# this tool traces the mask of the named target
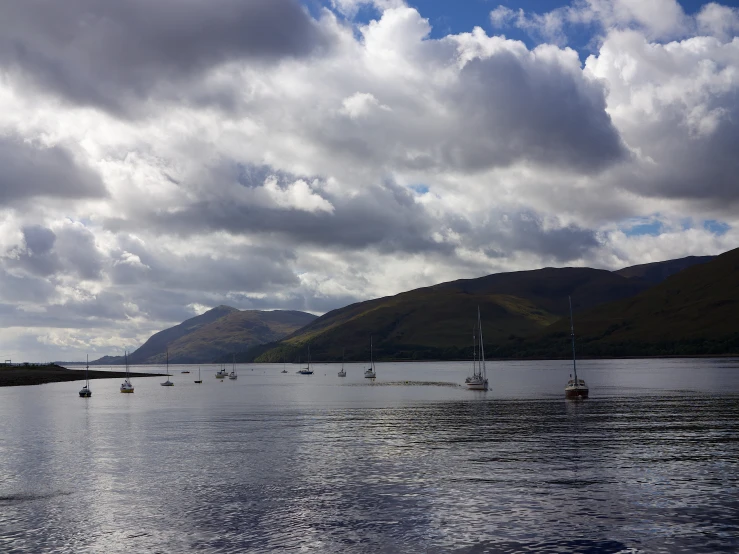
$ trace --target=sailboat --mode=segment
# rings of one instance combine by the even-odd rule
[[[338,373],[338,376],[341,377],[346,377],[346,372],[344,368],[345,348],[342,353],[342,365],[341,369]]]
[[[237,375],[235,371],[235,355],[232,355],[232,370],[228,377],[231,380],[235,380],[237,379]]]
[[[370,350],[370,367],[366,369],[364,373],[364,377],[373,379],[376,378],[376,372],[374,363],[373,358],[373,348],[372,337],[371,337]]]
[[[297,372],[298,374],[307,375],[311,375],[314,373],[310,366],[310,349],[308,345],[308,358],[307,367],[303,368],[302,368]]]
[[[129,369],[127,356],[127,352],[124,352],[125,358],[126,376],[124,381],[120,387],[120,393],[134,393],[134,387],[130,381],[129,373]]]
[[[285,366],[286,361],[284,355],[283,358],[283,368],[281,372],[282,373],[288,373],[288,371]]]
[[[486,374],[483,334],[482,332],[480,310],[478,305],[478,313],[477,332],[479,332],[479,347],[475,344],[477,336],[473,332],[473,375],[465,380],[465,384],[469,390],[477,390],[488,391],[488,380]]]
[[[578,379],[576,367],[575,344],[574,323],[573,319],[571,297],[568,297],[569,301],[571,325],[571,336],[573,356],[573,368],[574,378],[573,380],[572,373],[565,389],[565,394],[566,398],[583,399],[588,398],[589,390],[584,380]]]
[[[215,374],[216,378],[223,379],[228,376],[228,373],[226,371],[225,367],[222,366]]]
[[[200,365],[199,367],[198,370],[198,380],[195,380],[194,383],[198,384],[202,384],[202,381],[200,373],[201,373],[200,369]]]
[[[165,382],[161,383],[160,382],[161,386],[172,386],[175,384],[169,379],[170,373],[169,375],[168,364],[168,351],[167,349],[166,356],[166,374],[168,378]]]
[[[88,398],[91,397],[91,391],[89,387],[89,354],[87,357],[86,370],[85,372],[86,382],[85,386],[79,391],[79,396]]]

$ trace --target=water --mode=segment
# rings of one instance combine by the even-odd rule
[[[294,364],[282,375],[282,365],[238,365],[238,381],[217,381],[214,366],[203,366],[203,385],[196,385],[197,367],[171,366],[175,387],[160,387],[163,377],[135,378],[133,396],[118,393],[119,379],[91,381],[92,399],[77,398],[80,382],[0,389],[0,552],[164,552],[432,552],[739,552],[739,359],[582,361],[580,374],[592,388],[589,401],[564,401],[563,390],[569,371],[567,362],[514,362],[487,364],[493,390],[483,394],[459,388],[470,364],[447,363],[379,364],[376,384],[363,379],[361,364],[347,364],[348,378],[337,378],[338,365],[316,364],[314,376],[297,376]]]

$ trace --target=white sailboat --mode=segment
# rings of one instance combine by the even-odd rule
[[[573,356],[573,365],[574,379],[572,378],[572,374],[570,374],[570,378],[565,389],[565,394],[566,398],[583,399],[588,398],[589,390],[584,380],[578,379],[576,367],[575,344],[574,325],[572,309],[571,297],[568,297],[569,301],[571,325],[571,336]]]
[[[483,334],[482,332],[480,311],[478,306],[478,314],[477,331],[479,334],[479,347],[475,344],[476,334],[473,332],[473,375],[465,380],[465,384],[469,390],[477,390],[488,391],[488,380],[486,374]]]
[[[307,375],[311,375],[314,373],[311,367],[310,349],[308,345],[308,358],[307,367],[303,368],[302,368],[297,372],[298,374]]]
[[[364,375],[365,378],[376,379],[376,372],[375,365],[373,359],[373,346],[372,337],[371,335],[370,350],[370,367],[365,370]]]
[[[346,372],[344,368],[345,350],[345,348],[342,353],[342,364],[341,369],[338,373],[338,377],[346,377]]]
[[[167,379],[165,382],[161,383],[160,382],[161,386],[172,386],[175,384],[169,379],[170,373],[169,375],[168,364],[168,351],[167,349],[166,356],[166,371]]]
[[[194,383],[198,384],[202,384],[201,374],[201,370],[199,365],[198,372],[198,380],[195,380]]]
[[[235,380],[237,379],[237,375],[235,371],[235,355],[232,355],[232,370],[228,377],[231,380]]]
[[[228,374],[226,370],[222,365],[221,369],[218,370],[215,375],[217,379],[222,379],[227,378]]]
[[[127,352],[124,352],[125,358],[126,376],[124,382],[120,385],[120,393],[134,393],[134,387],[130,381],[128,361],[127,356]]]
[[[84,387],[79,391],[79,396],[87,398],[91,397],[91,391],[89,387],[89,354],[87,357],[85,376],[86,378],[86,383]]]

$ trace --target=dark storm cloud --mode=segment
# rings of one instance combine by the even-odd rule
[[[157,210],[139,211],[132,220],[110,219],[105,224],[112,231],[132,230],[141,225],[161,231],[185,236],[196,235],[205,231],[224,231],[235,234],[246,233],[287,236],[293,244],[310,244],[339,249],[360,249],[372,247],[383,253],[398,252],[451,252],[451,246],[436,242],[430,238],[437,228],[422,205],[415,203],[411,192],[390,180],[379,185],[365,188],[354,196],[334,196],[325,192],[313,191],[334,205],[334,212],[311,211],[251,204],[242,200],[236,200],[226,193],[197,201],[182,209],[172,212]],[[224,179],[251,188],[262,186],[265,177],[271,175],[279,178],[282,187],[298,178],[277,172],[268,173],[264,168],[238,167],[226,171],[221,167],[216,168],[210,177],[214,182]],[[223,182],[211,190],[224,190]]]
[[[16,2],[4,2],[0,19],[0,64],[28,78],[42,90],[51,91],[77,104],[92,105],[115,112],[125,112],[131,108],[130,103],[147,99],[157,87],[172,88],[167,96],[176,97],[177,84],[221,63],[239,59],[269,61],[286,56],[302,56],[327,43],[316,23],[297,0],[66,0],[62,1],[23,0]]]
[[[20,201],[35,197],[52,197],[73,199],[91,197],[104,197],[107,193],[104,185],[98,174],[92,170],[76,162],[70,152],[60,146],[47,147],[31,144],[14,137],[0,136],[0,205],[11,205]]]
[[[595,231],[572,225],[555,227],[545,226],[541,216],[531,210],[514,213],[505,213],[491,214],[488,224],[471,227],[465,222],[455,228],[458,233],[464,230],[468,233],[467,244],[472,248],[480,248],[489,258],[498,259],[514,255],[518,252],[527,252],[536,255],[549,262],[563,263],[579,259],[600,247]]]
[[[470,140],[458,145],[446,144],[439,154],[453,167],[477,169],[495,166],[506,166],[520,159],[587,172],[599,170],[625,158],[626,152],[619,134],[606,111],[605,92],[601,84],[585,81],[580,73],[573,73],[552,62],[536,59],[525,64],[520,58],[504,50],[488,58],[471,60],[463,69],[460,76],[460,85],[454,96],[454,102],[460,106]]]
[[[10,268],[22,270],[29,274],[41,277],[52,277],[67,274],[83,279],[92,280],[99,279],[105,262],[103,254],[96,247],[94,237],[89,230],[81,226],[65,226],[55,232],[48,228],[38,225],[29,225],[22,228],[24,244],[12,249],[4,260],[5,265]]]
[[[715,111],[721,114],[714,130],[701,134],[692,131],[685,123],[685,116],[678,107],[666,108],[658,121],[640,128],[639,145],[644,154],[649,156],[649,162],[638,168],[628,167],[618,174],[620,186],[648,197],[698,200],[713,208],[722,208],[739,203],[739,155],[739,93],[732,91],[731,93],[714,97],[712,103],[705,107],[707,112]]]

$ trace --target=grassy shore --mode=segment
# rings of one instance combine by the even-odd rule
[[[47,383],[85,380],[85,369],[73,370],[53,364],[45,365],[29,365],[19,366],[0,366],[0,386],[16,386],[35,385]],[[125,378],[125,372],[117,371],[103,371],[89,370],[89,379],[118,378]],[[130,377],[149,377],[162,374],[138,373],[130,373]]]

